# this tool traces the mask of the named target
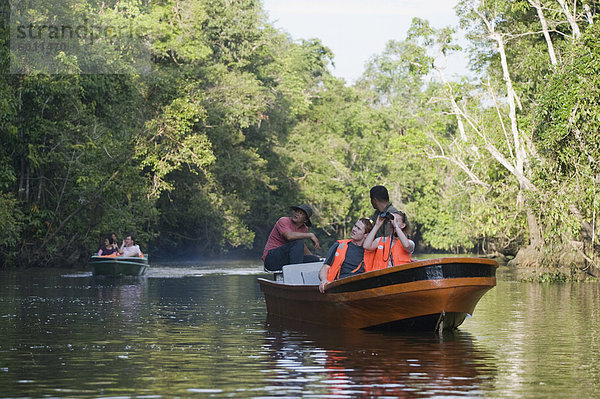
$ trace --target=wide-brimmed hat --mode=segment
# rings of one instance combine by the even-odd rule
[[[300,210],[304,212],[306,214],[307,218],[306,223],[305,221],[306,226],[310,227],[312,224],[311,220],[310,222],[310,217],[311,217],[313,213],[313,209],[308,205],[306,204],[302,204],[298,206],[291,206],[290,208],[293,210]]]

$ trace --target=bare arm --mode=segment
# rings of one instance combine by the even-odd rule
[[[318,238],[312,233],[308,233],[289,231],[285,231],[287,232],[282,233],[283,238],[289,241],[301,239],[310,239],[313,243],[315,247],[316,250],[320,249],[320,244]]]
[[[399,240],[406,251],[410,253],[414,253],[415,245],[413,241],[408,239],[408,238],[404,233],[401,228],[405,226],[404,224],[400,225],[397,222],[395,218],[395,214],[394,217],[393,226],[397,235]]]
[[[321,269],[319,273],[319,278],[321,281],[319,285],[319,291],[324,294],[325,287],[330,283],[327,279],[327,275],[330,267],[330,265],[324,264]]]
[[[366,250],[374,250],[377,248],[378,242],[380,240],[376,240],[375,236],[377,232],[385,220],[379,217],[378,217],[376,221],[374,226],[369,234],[368,234],[363,243],[363,248]]]

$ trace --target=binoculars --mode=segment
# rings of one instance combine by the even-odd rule
[[[394,218],[393,214],[390,212],[381,212],[379,216],[384,219],[389,220],[393,220]]]

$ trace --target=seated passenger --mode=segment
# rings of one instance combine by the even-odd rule
[[[134,239],[132,235],[127,235],[123,241],[120,249],[119,250],[120,254],[126,257],[138,257],[142,256],[141,251],[138,245],[135,245]]]
[[[366,250],[376,250],[375,256],[372,267],[369,271],[382,269],[391,266],[410,263],[415,248],[415,244],[412,240],[408,239],[407,234],[409,230],[408,221],[405,214],[400,211],[391,213],[394,219],[389,220],[393,228],[393,233],[392,237],[379,237],[375,238],[375,232],[388,220],[379,216],[371,233],[366,238],[363,245]]]
[[[97,255],[100,256],[106,256],[110,255],[115,254],[118,252],[115,244],[112,238],[113,237],[106,237],[104,240],[104,244],[99,250]]]
[[[111,236],[113,240],[115,249],[118,251],[119,248],[117,242],[118,244],[118,241],[116,233],[112,232],[114,233],[111,233]]]
[[[304,242],[306,238],[313,242],[315,250],[320,250],[320,242],[314,233],[308,232],[308,228],[312,225],[310,218],[314,212],[308,204],[300,204],[302,205],[290,207],[294,212],[291,217],[281,217],[276,223],[269,236],[264,249],[262,258],[264,262],[265,269],[271,271],[277,271],[282,270],[283,265],[314,262],[320,261],[320,257],[313,254],[308,248]]]
[[[355,224],[351,232],[351,239],[339,240],[331,246],[326,257],[324,264],[319,273],[319,277],[321,281],[319,285],[319,290],[323,293],[327,284],[335,280],[346,277],[362,273],[370,266],[372,254],[365,254],[363,243],[368,234],[372,231],[373,226],[370,220],[366,218],[361,218]],[[364,266],[367,262],[367,267]]]

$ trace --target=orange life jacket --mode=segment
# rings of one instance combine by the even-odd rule
[[[388,267],[390,260],[390,255],[394,266],[409,263],[411,262],[412,253],[410,253],[404,248],[399,239],[395,239],[392,246],[392,239],[388,236],[384,237],[381,237],[376,250],[372,270],[379,270]]]
[[[343,262],[344,262],[349,243],[353,240],[350,239],[343,240],[338,240],[338,246],[336,250],[334,259],[328,271],[327,278],[328,281],[332,282],[337,279],[340,273]],[[363,261],[365,272],[372,270],[373,262],[375,255],[375,251],[370,251],[364,250],[364,256]],[[353,272],[359,269],[361,265],[359,265]]]
[[[100,257],[114,257],[118,256],[116,252],[114,252],[108,255],[100,255]]]
[[[122,256],[122,255],[115,252],[116,253],[114,253],[107,255],[101,255],[101,257],[113,257]],[[143,258],[144,258],[144,255],[142,251],[140,249],[140,257]]]

